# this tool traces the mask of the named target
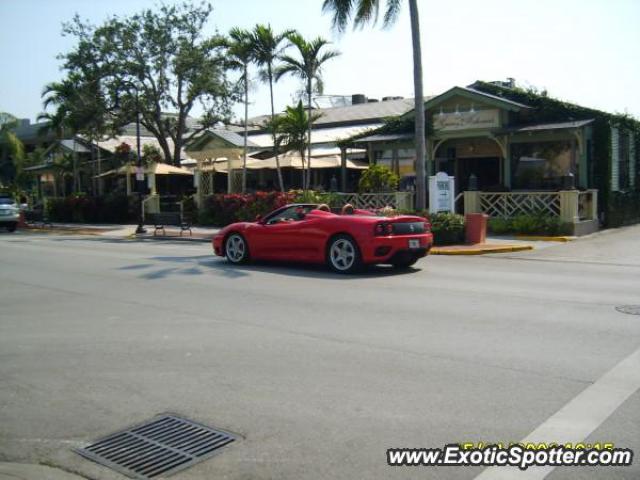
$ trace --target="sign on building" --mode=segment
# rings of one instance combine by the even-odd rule
[[[434,176],[429,176],[429,213],[446,212],[455,212],[455,178],[444,172],[439,172]]]
[[[436,113],[433,116],[433,125],[436,130],[443,131],[453,131],[471,129],[479,129],[494,128],[500,126],[500,117],[499,110],[495,109],[478,110],[462,112]]]

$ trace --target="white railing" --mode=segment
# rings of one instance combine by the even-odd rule
[[[536,213],[542,213],[551,216],[561,216],[561,204],[559,192],[479,192],[480,211],[487,214],[491,217],[509,218],[521,215],[526,215]]]
[[[520,215],[542,214],[560,218],[563,222],[575,224],[590,222],[597,226],[598,218],[598,191],[594,189],[585,191],[571,190],[566,190],[554,192],[490,192],[464,191],[464,213],[485,213],[491,217],[510,218]]]
[[[143,200],[141,205],[142,211],[142,218],[145,219],[145,214],[150,213],[160,213],[160,196],[156,194],[146,196]]]
[[[337,193],[341,205],[350,204],[359,209],[379,209],[389,207],[396,209],[407,210],[413,209],[413,192],[390,192],[388,193]]]

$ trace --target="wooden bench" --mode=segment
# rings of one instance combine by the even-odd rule
[[[165,226],[175,226],[180,228],[180,237],[187,230],[192,237],[191,223],[185,219],[183,219],[180,212],[165,212],[161,213],[150,213],[145,215],[145,220],[154,226],[154,237],[160,229],[163,233],[163,235],[166,235]]]

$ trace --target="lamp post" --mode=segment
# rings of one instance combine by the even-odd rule
[[[137,151],[137,163],[136,180],[139,204],[140,204],[138,224],[135,233],[140,234],[147,233],[144,227],[143,208],[143,199],[144,177],[144,173],[142,163],[140,137],[140,118],[139,97],[138,88],[134,85],[136,100],[136,129]],[[141,175],[142,179],[139,179]]]

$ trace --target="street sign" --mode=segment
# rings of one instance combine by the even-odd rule
[[[454,199],[455,191],[455,179],[444,172],[439,172],[434,176],[429,176],[429,210],[431,213],[444,212],[451,212],[455,211]]]
[[[139,181],[144,181],[144,169],[141,167],[136,167],[136,180]]]

